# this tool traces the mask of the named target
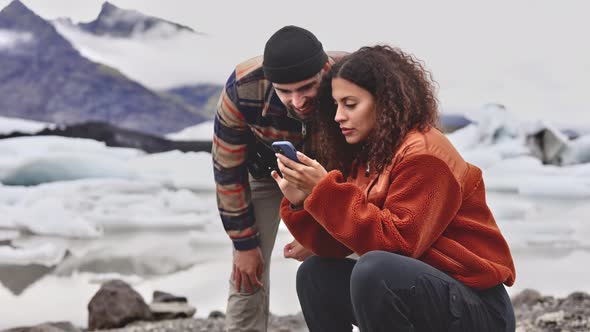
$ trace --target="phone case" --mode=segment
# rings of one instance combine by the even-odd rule
[[[297,157],[297,151],[291,142],[287,141],[278,141],[272,143],[272,147],[275,152],[285,155],[288,158],[296,162],[300,162],[299,161]]]

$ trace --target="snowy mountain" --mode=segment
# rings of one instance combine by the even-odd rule
[[[217,103],[223,87],[222,85],[214,84],[196,84],[192,85],[182,86],[167,90],[166,93],[179,97],[186,103],[200,110],[199,114],[203,115],[206,119],[214,119]]]
[[[196,33],[192,28],[158,18],[145,15],[137,11],[121,9],[106,1],[103,5],[100,13],[96,19],[87,23],[79,23],[78,26],[86,31],[96,35],[105,35],[115,37],[126,38],[141,35],[145,35],[165,38],[180,32]]]
[[[116,124],[121,127],[154,134],[163,134],[177,131],[188,126],[199,123],[205,119],[198,114],[196,109],[177,97],[154,91],[127,77],[116,69],[87,59],[48,22],[34,13],[19,1],[15,0],[0,12],[0,104],[0,115],[59,124],[69,124],[90,121],[101,121]]]
[[[236,45],[232,45],[220,34],[196,32],[191,28],[159,18],[151,17],[136,11],[118,8],[106,2],[96,19],[88,23],[78,23],[66,18],[51,21],[58,32],[74,45],[81,54],[89,59],[114,67],[130,78],[152,89],[163,91],[184,86],[194,86],[198,84],[209,83],[222,84],[236,64],[250,57],[258,56],[261,49],[252,46],[246,47],[240,46],[240,52],[236,51]]]

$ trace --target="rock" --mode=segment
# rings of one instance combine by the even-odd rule
[[[193,316],[196,312],[196,308],[191,306],[186,303],[178,302],[155,302],[148,305],[152,315],[153,320],[162,320],[182,318],[189,318]]]
[[[172,294],[157,290],[153,292],[153,298],[152,302],[178,302],[187,303],[187,298],[183,296],[176,296]]]
[[[277,316],[271,314],[269,321],[269,331],[276,332],[292,332],[307,331],[307,327],[302,313],[294,315]]]
[[[208,317],[210,319],[225,319],[226,315],[223,312],[215,310],[216,311],[211,311]]]
[[[525,289],[514,297],[512,300],[513,306],[532,305],[542,300],[542,296],[538,291],[531,289]]]
[[[580,292],[575,292],[567,296],[560,305],[560,308],[566,312],[574,314],[578,314],[582,315],[586,317],[590,317],[590,295],[586,293]]]
[[[564,321],[565,315],[564,311],[560,310],[561,311],[546,313],[538,317],[535,321],[535,325],[543,327],[555,327],[561,325],[563,325]]]
[[[92,298],[88,305],[89,316],[88,325],[89,330],[116,328],[122,327],[134,321],[143,320],[152,320],[152,315],[149,307],[144,301],[140,294],[135,291],[131,286],[121,280],[112,280],[103,284],[96,294]]]
[[[130,324],[124,328],[119,329],[107,330],[110,332],[202,332],[221,332],[225,331],[224,320],[191,319],[180,319],[168,320],[153,322],[138,322]]]
[[[22,327],[14,328],[2,331],[3,332],[80,332],[82,331],[69,322],[54,322],[52,323],[45,323],[34,326],[28,327]]]
[[[0,134],[0,139],[19,137],[38,136],[56,136],[78,138],[85,138],[103,142],[108,146],[113,147],[125,147],[143,150],[148,153],[157,153],[175,150],[186,152],[192,151],[197,152],[201,151],[210,152],[212,145],[212,141],[174,141],[161,137],[126,128],[119,127],[109,123],[98,121],[88,121],[80,123],[45,128],[35,133],[12,132],[7,134]]]
[[[516,332],[585,332],[590,331],[590,295],[580,292],[571,293],[568,297],[561,299],[548,296],[541,296],[537,291],[531,290],[526,290],[512,298],[517,324]]]

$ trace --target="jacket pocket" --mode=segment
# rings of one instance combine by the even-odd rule
[[[466,268],[463,264],[456,260],[443,253],[443,252],[433,247],[430,249],[432,253],[433,254],[442,260],[455,268],[456,270],[450,272],[457,272],[464,271]]]

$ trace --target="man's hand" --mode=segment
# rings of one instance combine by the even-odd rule
[[[259,247],[253,249],[242,251],[234,251],[233,264],[233,269],[232,278],[235,283],[236,290],[240,292],[243,287],[248,294],[254,293],[254,291],[263,286],[261,281],[264,268],[264,262],[261,250]]]
[[[295,162],[280,154],[276,154],[278,159],[277,163],[280,170],[283,175],[283,179],[296,188],[308,195],[310,194],[317,183],[327,176],[327,170],[318,162],[308,157],[301,152],[297,152],[297,157],[300,163]]]
[[[284,250],[284,257],[287,258],[292,258],[299,261],[304,261],[305,259],[313,254],[311,251],[303,247],[297,240],[293,240],[292,242],[285,245]]]

